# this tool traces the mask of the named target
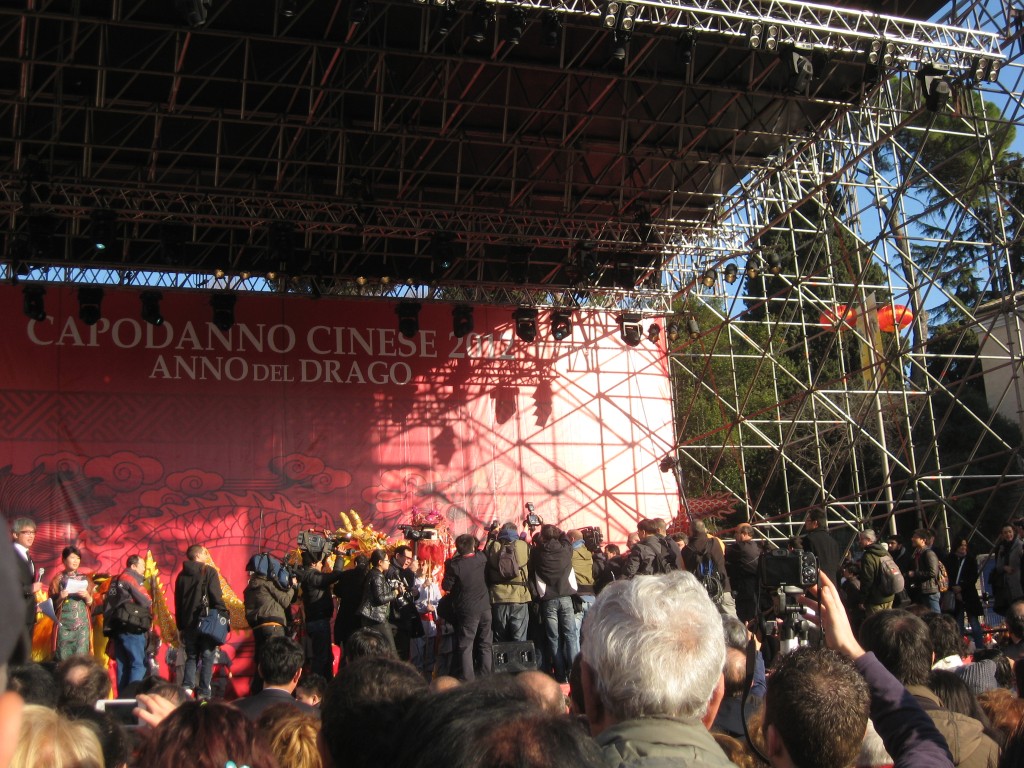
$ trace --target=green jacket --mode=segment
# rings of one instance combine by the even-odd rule
[[[530,547],[525,541],[518,539],[514,542],[516,557],[520,567],[520,577],[511,582],[501,581],[497,571],[497,559],[503,543],[496,540],[489,542],[485,550],[487,565],[485,572],[491,604],[511,603],[515,604],[530,603],[531,595],[529,587],[530,571],[529,567]]]
[[[893,600],[894,594],[882,594],[879,590],[877,584],[878,574],[882,557],[889,554],[887,546],[877,541],[864,551],[860,564],[860,594],[861,602],[866,606],[878,605]]]
[[[594,566],[593,555],[585,545],[573,549],[572,565],[577,581],[577,594],[594,594]]]
[[[681,765],[690,768],[734,768],[734,764],[726,756],[713,737],[699,720],[652,716],[625,721],[617,724],[599,734],[596,739],[604,755],[606,765],[616,768],[676,768]]]

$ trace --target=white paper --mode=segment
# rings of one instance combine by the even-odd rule
[[[84,591],[87,591],[88,587],[88,583],[86,579],[76,578],[68,580],[66,584],[65,589],[69,594],[73,594]]]

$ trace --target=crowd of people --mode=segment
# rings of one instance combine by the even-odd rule
[[[0,698],[0,766],[195,766],[199,768],[331,768],[393,764],[416,766],[821,766],[1024,766],[1024,701],[1017,695],[1024,673],[1024,600],[1009,587],[1020,578],[1020,525],[993,558],[1010,602],[996,602],[1006,619],[1003,636],[981,623],[977,561],[962,538],[948,555],[936,552],[930,530],[913,531],[909,550],[896,538],[861,530],[851,559],[816,511],[805,522],[805,532],[773,561],[807,563],[797,550],[813,554],[819,576],[810,583],[768,576],[756,528],[741,524],[727,544],[697,520],[688,534],[667,535],[665,521],[644,518],[621,550],[589,529],[563,531],[551,524],[493,526],[483,543],[468,533],[455,538],[454,552],[437,574],[406,544],[345,561],[306,553],[298,567],[275,571],[254,557],[244,603],[257,650],[249,695],[226,701],[213,693],[211,677],[221,642],[202,620],[227,610],[205,546],[190,546],[174,588],[176,620],[185,661],[179,679],[166,681],[144,663],[150,604],[138,555],[130,556],[100,607],[90,576],[79,572],[80,554],[65,548],[62,571],[43,585],[30,556],[36,526],[24,517],[12,523],[14,545],[0,562],[11,585],[3,606],[27,622],[0,634],[8,693]],[[36,619],[36,592],[46,589],[54,605],[53,661],[25,662],[25,632]],[[113,678],[82,644],[81,627],[100,609],[108,622],[117,670]],[[528,665],[495,663],[521,646],[535,650]],[[302,605],[305,629],[293,638],[291,611]],[[790,644],[779,638],[790,624],[803,627]]]

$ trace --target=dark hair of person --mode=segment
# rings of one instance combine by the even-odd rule
[[[815,508],[808,512],[807,517],[809,521],[818,523],[824,526],[827,524],[827,514],[825,510],[821,508]]]
[[[770,725],[775,727],[794,764],[806,768],[827,768],[850,765],[860,751],[868,719],[870,699],[867,683],[849,660],[832,650],[804,647],[782,656],[773,674],[769,677],[764,707],[764,731]]]
[[[972,655],[973,661],[993,660],[996,664],[995,677],[997,685],[1002,688],[1022,690],[1020,686],[1015,684],[1014,672],[1015,668],[1024,672],[1024,665],[1012,665],[1009,659],[1000,648],[979,648]]]
[[[100,743],[106,768],[118,768],[127,764],[130,751],[130,744],[127,732],[109,713],[96,710],[94,706],[77,705],[73,707],[63,709],[62,713],[70,720],[85,721],[94,730]]]
[[[231,705],[215,701],[203,702],[190,701],[179,706],[164,719],[141,745],[136,764],[148,768],[178,768],[184,764],[192,768],[224,768],[228,761],[251,768],[278,768],[278,763],[257,724]]]
[[[408,546],[403,544],[396,547],[393,552],[393,556],[405,555],[411,552],[411,548]]]
[[[918,528],[913,531],[911,538],[918,538],[923,539],[926,543],[931,534],[929,530],[925,528]]]
[[[382,549],[375,549],[371,554],[369,562],[371,568],[377,568],[388,556],[386,551]]]
[[[585,715],[585,709],[582,678],[582,655],[578,653],[573,660],[568,678],[569,692],[569,701],[572,706],[573,713],[580,715]]]
[[[654,521],[649,519],[642,519],[637,525],[637,532],[649,535],[658,533],[658,528]]]
[[[744,623],[734,616],[727,614],[722,615],[723,632],[727,647],[734,648],[745,652],[748,644],[748,632]]]
[[[141,561],[141,557],[137,554],[129,555],[126,561],[126,568],[132,568]]]
[[[867,617],[862,624],[859,633],[860,644],[867,650],[873,652],[881,663],[905,686],[918,685],[927,685],[931,666],[932,653],[931,640],[928,628],[923,620],[907,611],[895,609],[878,612]]]
[[[343,647],[343,656],[345,664],[349,664],[361,658],[370,657],[397,658],[397,654],[385,637],[379,631],[366,627],[355,630],[346,640]]]
[[[93,706],[98,700],[107,698],[111,688],[111,681],[107,671],[90,655],[76,654],[58,664],[55,675],[59,686],[58,703],[60,707],[69,707],[77,705]],[[84,668],[84,676],[76,683],[68,679],[73,675],[78,678],[77,671]]]
[[[998,764],[998,768],[1019,768],[1019,766],[1024,765],[1024,718],[1022,718],[1011,733],[1005,744]]]
[[[535,703],[524,697],[522,689],[516,685],[483,679],[476,682],[423,698],[413,703],[398,727],[404,738],[392,740],[392,751],[382,762],[410,768],[433,768],[441,764],[449,768],[559,768],[572,765],[576,768],[596,768],[604,763],[596,744],[572,718],[546,713]]]
[[[605,548],[606,556],[613,557],[617,556],[622,552],[619,546],[615,544],[608,544]]]
[[[389,763],[381,759],[389,743],[406,741],[406,733],[397,727],[397,721],[416,699],[427,694],[427,684],[418,670],[411,665],[395,658],[368,657],[355,660],[340,669],[329,685],[321,706],[321,737],[334,764],[348,768],[376,768]]]
[[[59,694],[59,688],[52,672],[35,662],[28,662],[9,667],[7,690],[19,693],[26,704],[36,704],[50,708],[56,708]]]
[[[198,560],[199,556],[204,550],[204,546],[200,544],[191,544],[186,551],[186,558],[191,561],[195,561]]]
[[[540,534],[541,541],[545,542],[559,539],[562,535],[562,531],[556,526],[552,524],[546,524],[541,527]]]
[[[459,535],[455,541],[455,549],[459,555],[468,555],[477,549],[478,541],[474,535],[468,533]]]
[[[501,527],[501,531],[506,532],[515,532],[518,536],[518,525],[514,522],[505,522]]]
[[[77,556],[81,559],[82,555],[81,551],[78,547],[73,545],[63,547],[61,554],[61,558],[62,562],[66,560],[69,556],[73,554]]]
[[[990,721],[974,695],[963,680],[953,672],[946,670],[933,670],[929,675],[928,687],[940,700],[946,709],[972,718],[981,722],[987,733],[995,738]]]
[[[297,692],[302,691],[312,696],[315,696],[322,700],[326,692],[329,681],[322,675],[315,673],[304,673],[297,685],[295,691]]]
[[[958,627],[955,619],[950,615],[931,612],[923,618],[928,628],[932,649],[936,659],[942,659],[952,655],[963,656],[967,649],[961,631]]]
[[[291,682],[295,676],[302,668],[304,661],[304,653],[302,648],[294,641],[286,637],[270,637],[264,645],[258,660],[259,669],[265,684],[275,686],[285,685]]]

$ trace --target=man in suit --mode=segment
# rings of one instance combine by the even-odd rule
[[[804,523],[805,534],[802,539],[804,550],[812,552],[816,557],[819,569],[824,572],[836,583],[841,583],[838,572],[841,564],[842,552],[840,546],[827,530],[827,519],[825,509],[818,508],[808,513]]]
[[[24,517],[15,519],[12,525],[13,546],[18,557],[20,583],[23,596],[26,602],[25,617],[25,624],[30,647],[37,614],[35,593],[46,589],[45,585],[36,579],[36,568],[31,556],[30,551],[36,536],[37,527],[35,522],[29,518]]]
[[[263,646],[258,662],[260,674],[263,680],[263,688],[259,692],[236,701],[234,705],[251,720],[257,720],[266,708],[280,704],[288,705],[304,713],[319,716],[319,710],[294,698],[293,693],[301,676],[304,659],[302,648],[295,641],[283,636],[270,637]]]

